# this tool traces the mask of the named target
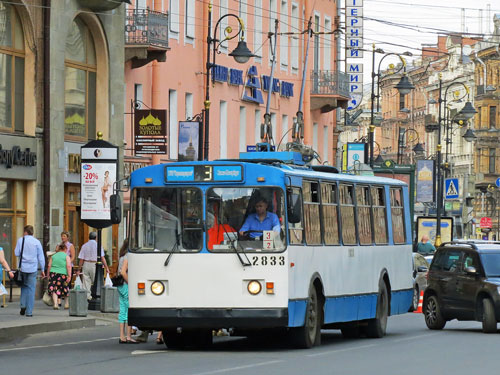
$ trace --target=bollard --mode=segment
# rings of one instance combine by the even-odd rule
[[[101,287],[101,298],[100,311],[106,313],[115,313],[119,312],[119,293],[117,287]]]
[[[88,308],[87,293],[85,290],[77,289],[72,289],[69,293],[69,316],[77,316],[86,317],[88,312]]]

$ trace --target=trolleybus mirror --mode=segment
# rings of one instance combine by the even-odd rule
[[[110,219],[112,224],[119,224],[121,221],[122,209],[120,196],[118,194],[114,194],[110,196]]]

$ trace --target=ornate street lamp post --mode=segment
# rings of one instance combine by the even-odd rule
[[[372,76],[371,97],[371,113],[369,131],[369,146],[370,150],[369,154],[370,156],[369,160],[371,169],[373,168],[374,162],[374,131],[375,127],[374,120],[374,101],[377,97],[377,113],[379,109],[380,87],[380,79],[381,75],[380,70],[382,61],[387,57],[393,55],[398,56],[402,62],[401,67],[392,74],[396,74],[404,68],[406,67],[406,63],[402,56],[412,56],[411,52],[405,52],[401,54],[395,53],[385,53],[381,48],[375,49],[375,44],[373,44],[372,61],[372,71],[371,78]],[[409,80],[405,73],[399,82],[395,87],[401,95],[406,95],[415,87]],[[375,73],[375,53],[385,54],[379,62],[377,73]],[[377,79],[377,91],[375,94],[375,79]]]
[[[210,74],[211,70],[215,65],[215,61],[216,53],[220,53],[219,48],[222,43],[233,39],[239,36],[240,38],[236,48],[228,55],[233,57],[235,61],[242,64],[247,62],[252,57],[256,56],[248,48],[244,39],[244,25],[242,20],[235,14],[228,13],[219,18],[215,26],[213,37],[211,36],[212,20],[212,4],[208,3],[208,25],[206,73],[206,88],[204,106],[204,144],[203,159],[208,161],[209,147],[209,133],[210,111]],[[236,18],[238,22],[238,29],[235,33],[230,25],[224,29],[224,38],[221,40],[217,39],[217,31],[221,21],[224,19],[230,17]],[[211,47],[213,51],[212,58],[211,60]]]
[[[405,145],[405,134],[407,138],[410,136],[406,134],[414,134],[415,138],[414,138],[417,142],[412,150],[415,154],[416,158],[424,157],[425,150],[423,146],[420,142],[419,135],[416,130],[412,128],[409,128],[399,133],[398,145],[397,162],[400,165],[403,161],[402,149],[403,149],[408,145],[408,138]]]

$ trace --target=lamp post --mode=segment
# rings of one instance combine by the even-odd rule
[[[439,99],[438,101],[439,105],[437,134],[438,142],[436,147],[437,163],[437,191],[436,214],[436,235],[435,246],[441,245],[441,216],[443,208],[443,188],[444,182],[442,173],[441,130],[442,124],[445,123],[445,116],[443,116],[443,102],[444,104],[444,108],[446,108],[448,90],[453,86],[458,84],[465,88],[467,97],[469,94],[469,88],[462,82],[458,82],[455,80],[451,81],[444,91],[444,96],[443,93],[443,87],[442,76],[440,73],[439,80]],[[467,101],[464,107],[458,114],[463,120],[467,121],[473,117],[477,112],[469,101]]]
[[[417,143],[415,145],[412,150],[417,158],[424,156],[425,150],[423,146],[420,142],[418,133],[415,129],[411,128],[406,129],[400,128],[399,136],[398,140],[398,144],[397,163],[402,165],[403,158],[403,154],[402,150],[406,148],[408,141],[409,134],[414,134],[416,138]],[[406,146],[405,143],[405,134],[406,136]]]
[[[373,44],[372,59],[372,73],[371,75],[372,79],[371,92],[371,112],[369,130],[369,147],[370,149],[369,156],[370,167],[373,168],[374,162],[374,131],[375,127],[374,120],[374,102],[377,97],[377,113],[379,109],[380,87],[380,77],[381,75],[380,70],[382,61],[387,57],[393,55],[398,56],[402,63],[400,68],[391,74],[396,74],[404,68],[406,67],[406,63],[402,56],[412,56],[411,52],[405,52],[401,54],[395,53],[386,53],[380,48],[375,49],[375,44]],[[406,95],[415,87],[409,80],[405,73],[399,82],[395,87],[401,95]],[[384,55],[379,62],[377,73],[375,73],[375,53],[380,53]],[[375,94],[375,77],[377,80],[377,91]]]
[[[207,46],[206,77],[206,86],[204,106],[204,144],[203,159],[208,161],[209,145],[210,100],[210,74],[211,70],[215,65],[215,61],[216,53],[220,53],[219,50],[220,45],[226,41],[228,41],[240,36],[237,46],[229,55],[233,57],[235,61],[242,64],[247,62],[250,58],[255,56],[248,48],[244,39],[244,25],[242,20],[237,15],[229,13],[224,15],[219,18],[215,25],[213,37],[211,36],[212,20],[212,4],[208,3],[208,23]],[[236,18],[238,22],[238,29],[235,33],[230,25],[224,29],[224,38],[221,40],[217,39],[217,31],[221,21],[226,18],[230,18],[231,17]],[[211,58],[211,46],[213,50],[212,59]]]

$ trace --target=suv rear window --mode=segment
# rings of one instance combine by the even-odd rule
[[[444,251],[438,251],[433,260],[431,267],[431,271],[436,271],[455,272],[459,264],[460,259],[461,251],[457,250],[446,250]]]

